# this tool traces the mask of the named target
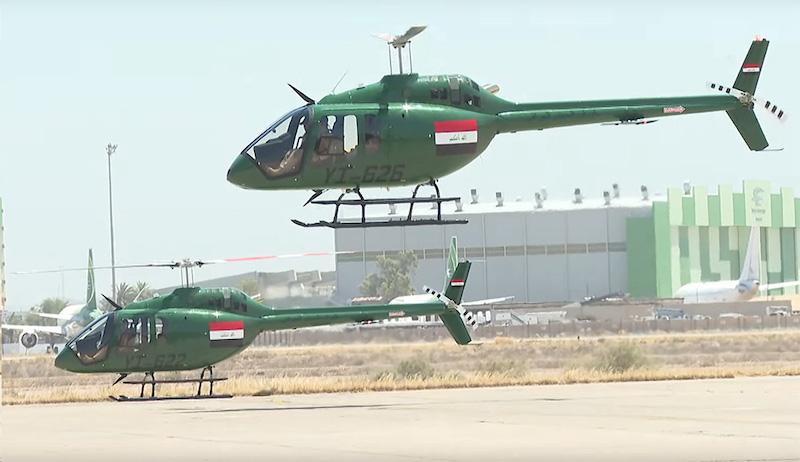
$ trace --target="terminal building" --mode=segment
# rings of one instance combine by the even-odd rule
[[[443,207],[446,218],[467,218],[468,224],[369,228],[340,228],[335,231],[335,250],[354,252],[336,256],[336,300],[343,302],[360,295],[359,288],[365,277],[377,270],[377,258],[403,251],[412,252],[418,257],[418,267],[412,281],[417,293],[426,285],[437,288],[444,283],[445,257],[451,235],[458,236],[460,257],[474,261],[464,300],[514,296],[516,302],[576,301],[588,297],[620,292],[643,298],[669,298],[682,285],[689,282],[738,279],[751,225],[762,226],[762,284],[796,280],[800,271],[800,234],[795,223],[800,219],[800,200],[795,198],[791,188],[775,188],[766,181],[744,181],[740,191],[723,184],[712,192],[706,187],[687,184],[667,190],[666,194],[651,195],[643,185],[634,197],[621,197],[616,186],[598,198],[585,198],[577,188],[570,200],[549,199],[545,190],[535,193],[533,200],[507,201],[499,192],[489,201],[479,199],[477,191],[473,190],[471,200]]]

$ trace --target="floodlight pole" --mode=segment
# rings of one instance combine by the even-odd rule
[[[111,263],[112,285],[112,299],[117,302],[116,292],[115,261],[114,227],[113,212],[112,178],[111,161],[111,157],[118,145],[109,143],[106,147],[106,151],[108,159],[108,174],[109,196],[109,207],[110,229],[111,251]]]

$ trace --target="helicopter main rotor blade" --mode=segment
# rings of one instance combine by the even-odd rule
[[[20,271],[9,272],[8,274],[17,275],[56,273],[78,271],[85,271],[89,269],[97,269],[101,270],[108,269],[112,269],[113,266],[94,266],[92,267],[75,267],[55,269]],[[158,263],[135,264],[115,265],[113,268],[118,269],[156,267],[160,267],[173,268],[179,266],[179,262],[162,262]]]
[[[294,258],[315,257],[334,256],[355,253],[352,251],[337,251],[333,252],[311,252],[277,255],[268,255],[213,259],[188,259],[176,261],[158,262],[138,264],[131,264],[115,265],[113,268],[118,269],[143,268],[171,268],[200,267],[209,264],[232,263],[283,259]],[[68,272],[75,271],[87,271],[90,267],[71,267],[69,268],[10,272],[9,274],[20,275],[54,273]],[[113,266],[95,266],[90,269],[101,270],[112,269]]]
[[[210,264],[231,263],[256,261],[271,260],[294,258],[332,256],[355,253],[352,251],[337,251],[335,252],[311,252],[292,254],[255,256],[218,259],[210,260],[196,260],[195,263],[199,266]]]
[[[401,46],[408,42],[412,38],[425,30],[427,26],[422,25],[420,26],[413,26],[408,29],[405,33],[397,37],[395,37],[392,43],[396,46]]]

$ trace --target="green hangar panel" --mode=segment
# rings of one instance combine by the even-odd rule
[[[761,226],[761,283],[770,283],[798,280],[799,271],[800,234],[796,225],[796,218],[800,212],[800,199],[795,198],[792,188],[773,188],[768,181],[745,180],[739,193],[729,186],[721,184],[715,194],[698,185],[687,191],[682,188],[669,188],[666,201],[654,201],[650,216],[629,217],[626,222],[629,292],[636,297],[671,297],[679,287],[690,282],[738,279],[751,226]],[[771,294],[796,293],[796,288],[770,291]]]

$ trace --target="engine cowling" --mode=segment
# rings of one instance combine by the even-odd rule
[[[752,280],[750,281],[743,281],[738,283],[736,288],[738,293],[741,295],[746,296],[748,295],[751,296],[755,295],[759,290],[760,282],[756,280]]]
[[[37,345],[38,341],[38,335],[34,332],[23,332],[19,338],[19,342],[24,348],[28,349],[32,348]]]

